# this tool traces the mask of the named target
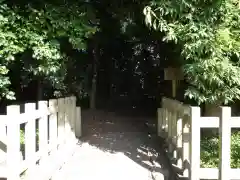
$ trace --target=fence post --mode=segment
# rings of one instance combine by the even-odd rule
[[[58,138],[60,145],[61,146],[64,141],[65,126],[64,121],[64,98],[60,98],[56,101],[58,101],[58,125],[57,129],[58,133]]]
[[[33,178],[35,165],[36,165],[35,159],[36,145],[36,119],[32,119],[28,121],[25,126],[25,158],[27,162],[28,168],[27,175],[29,179]],[[36,111],[36,104],[34,103],[28,103],[26,104],[25,105],[25,113],[29,113],[29,114],[35,111]]]
[[[165,131],[166,137],[168,137],[168,128],[169,114],[168,109],[164,108],[164,112],[165,122],[165,129],[164,127]]]
[[[6,133],[7,125],[5,124],[6,120],[5,122],[7,115],[6,115],[1,116],[0,114],[0,120],[3,116],[4,117],[3,121],[4,122],[0,121],[0,164],[6,162],[7,148],[7,131]]]
[[[167,108],[166,110],[163,106],[163,108],[161,108],[161,116],[160,117],[162,118],[160,130],[160,135],[165,138],[166,138],[167,135],[168,137],[168,128],[167,130],[168,126],[168,124],[167,117],[168,119],[167,114]]]
[[[230,123],[231,113],[231,108],[229,107],[221,107],[221,113],[219,125],[220,146],[219,161],[220,159],[219,168],[219,180],[229,180],[230,164],[231,145],[231,127]]]
[[[190,131],[189,116],[185,115],[183,117],[183,123],[182,130],[183,134],[182,139],[182,154],[183,170],[183,176],[185,177],[189,177],[190,161]]]
[[[76,114],[75,129],[75,133],[76,137],[80,138],[82,135],[82,129],[81,114],[81,107],[76,107]]]
[[[75,109],[76,105],[75,98],[76,97],[72,96],[69,98],[70,102],[70,118],[71,132],[71,137],[74,142],[75,139]]]
[[[173,150],[172,141],[172,114],[171,110],[168,110],[168,136],[169,148],[168,149],[171,154]]]
[[[157,126],[158,130],[157,128],[158,136],[160,136],[161,135],[163,123],[163,109],[162,108],[158,108],[157,111]]]
[[[163,132],[162,136],[165,137],[166,131],[166,121],[167,123],[166,118],[167,118],[166,115],[166,109],[164,108],[162,108],[162,132]]]
[[[64,101],[65,118],[65,137],[66,143],[70,137],[71,139],[70,134],[71,136],[71,126],[70,121],[70,117],[69,113],[70,115],[70,111],[71,105],[70,107],[69,97],[66,97]]]
[[[57,113],[58,109],[57,100],[55,99],[50,99],[49,102],[49,108],[51,115],[50,113],[49,120],[49,139],[51,144],[51,148],[53,144],[53,151],[57,149]]]
[[[17,105],[7,106],[7,117],[8,115],[7,124],[7,179],[10,180],[20,180],[20,164],[21,160],[20,141],[20,125],[18,121],[20,113],[20,106]]]
[[[73,100],[71,95],[69,98],[68,96],[68,119],[70,127],[69,137],[70,139],[68,140],[72,140],[73,138],[74,133],[73,124],[74,120],[73,122]]]
[[[199,125],[201,116],[200,115],[200,107],[191,107],[191,112],[190,119],[191,117],[190,126],[190,137],[191,135],[190,142],[190,178],[188,179],[195,180],[199,180],[200,159],[200,127]]]
[[[180,148],[182,152],[183,150],[182,135],[182,121],[183,121],[181,116],[183,116],[179,113],[178,112],[177,121],[177,154],[178,152],[177,156],[178,160],[177,158],[177,166],[180,168],[182,168],[182,154],[179,154],[180,150],[179,152]]]
[[[72,96],[72,116],[73,120],[72,120],[73,134],[73,138],[75,141],[76,137],[76,133],[75,135],[76,129],[76,125],[75,127],[76,123],[76,97],[74,96]]]
[[[173,152],[173,156],[176,160],[177,158],[177,148],[176,150],[177,144],[177,112],[173,110],[172,115],[172,136]]]
[[[38,109],[43,112],[43,114],[41,118],[39,120],[39,151],[41,156],[40,163],[41,164],[43,164],[42,168],[46,162],[47,164],[48,150],[48,117],[48,102],[46,101],[39,101],[38,104]]]

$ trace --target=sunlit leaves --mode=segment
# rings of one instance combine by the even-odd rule
[[[200,103],[207,102],[213,103],[219,101],[226,103],[240,98],[240,69],[239,65],[240,43],[240,9],[236,0],[230,0],[224,1],[220,0],[214,1],[206,1],[194,0],[190,1],[180,0],[153,0],[145,9],[144,13],[146,18],[146,24],[155,29],[165,33],[165,37],[163,37],[163,41],[173,41],[181,47],[181,55],[185,60],[183,66],[188,81],[190,85],[185,95],[190,98],[195,100]]]
[[[151,15],[152,11],[151,9],[148,5],[147,7],[145,7],[143,12],[145,16],[145,23],[150,26],[152,26],[152,13]]]
[[[60,45],[57,39],[63,37],[67,37],[70,43],[72,43],[73,47],[80,50],[85,48],[86,39],[93,35],[97,30],[97,28],[89,25],[89,18],[93,18],[90,6],[79,6],[73,3],[70,5],[66,4],[62,6],[46,5],[41,9],[35,9],[29,5],[24,8],[22,7],[9,7],[1,2],[0,3],[0,97],[3,97],[12,99],[15,95],[8,88],[10,84],[8,73],[9,68],[8,65],[15,63],[15,55],[23,53],[26,51],[31,50],[32,54],[32,60],[23,60],[24,67],[23,72],[27,73],[31,76],[25,74],[21,78],[29,78],[28,82],[35,77],[32,76],[41,77],[53,83],[51,84],[56,87],[65,86],[61,83],[64,79],[66,74],[65,60],[66,58],[64,54],[60,52]]]

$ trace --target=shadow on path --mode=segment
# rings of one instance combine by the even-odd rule
[[[161,179],[176,179],[176,176],[168,159],[164,149],[164,140],[156,135],[156,118],[146,117],[129,116],[120,115],[116,113],[104,111],[83,111],[82,116],[82,121],[83,137],[80,139],[81,143],[87,143],[98,148],[98,149],[112,153],[120,152],[138,164],[152,172],[156,175],[152,175],[152,179],[160,179],[155,177],[160,173],[166,177]]]

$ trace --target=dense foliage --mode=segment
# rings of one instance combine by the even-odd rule
[[[22,85],[27,84],[34,79],[50,82],[55,89],[65,89],[63,81],[64,81],[66,74],[66,62],[67,58],[65,53],[61,52],[60,39],[65,36],[75,49],[85,49],[86,43],[86,39],[92,36],[97,30],[95,26],[90,26],[88,20],[93,18],[90,7],[85,5],[73,4],[75,3],[58,5],[44,4],[44,8],[38,9],[29,4],[24,6],[8,5],[1,1],[0,8],[0,24],[1,28],[0,47],[0,92],[1,96],[10,99],[14,99],[14,92],[9,89],[10,82],[9,71],[15,64],[20,72]]]
[[[166,61],[168,56],[176,56],[176,54],[171,52],[171,44],[165,45],[160,41],[161,33],[150,30],[144,23],[144,14],[139,13],[144,7],[146,1],[142,0],[138,1],[134,0],[126,0],[116,1],[107,0],[105,1],[92,1],[95,9],[96,15],[99,19],[99,30],[94,39],[97,49],[96,54],[98,67],[97,78],[97,100],[99,106],[107,106],[112,108],[116,106],[120,107],[129,108],[139,106],[149,107],[147,108],[154,110],[155,107],[146,105],[148,103],[157,106],[156,99],[160,100],[160,92],[158,91],[165,89],[160,85],[163,81],[162,70],[163,65]]]
[[[201,142],[201,167],[208,168],[214,168],[218,167],[219,161],[219,141],[218,137],[214,136],[216,137],[210,136],[212,137],[204,137]],[[231,139],[231,168],[240,168],[240,158],[239,160],[240,154],[240,134],[239,132],[237,133],[233,133]]]
[[[240,9],[238,0],[213,0],[209,1],[191,0],[152,0],[149,5],[145,7],[144,12],[147,24],[156,30],[166,33],[162,40],[168,42],[174,42],[181,50],[181,57],[175,60],[181,62],[188,82],[190,85],[185,94],[188,97],[195,100],[200,103],[205,102],[215,103],[217,101],[225,104],[240,98],[240,68],[239,64],[240,52]]]
[[[0,90],[1,98],[13,99],[15,94],[22,97],[22,92],[27,90],[17,90],[17,88],[32,88],[43,85],[44,91],[56,91],[55,95],[60,95],[69,92],[76,92],[80,94],[95,94],[102,98],[113,99],[119,95],[130,96],[136,101],[148,97],[159,98],[161,92],[166,95],[169,91],[163,89],[171,88],[162,83],[163,79],[162,71],[164,67],[182,65],[189,85],[184,95],[199,102],[214,102],[226,103],[240,98],[239,60],[240,48],[239,40],[240,36],[239,30],[240,18],[239,2],[235,0],[202,1],[152,0],[123,0],[115,2],[108,0],[104,1],[52,0],[34,0],[30,2],[26,0],[10,0],[8,1],[0,1],[0,17],[1,35],[0,44],[1,48],[0,55]],[[97,93],[90,92],[92,88],[97,89]],[[147,24],[152,28],[145,27],[144,19]],[[140,13],[144,8],[144,15]],[[179,94],[183,93],[178,90]]]

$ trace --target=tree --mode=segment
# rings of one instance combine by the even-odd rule
[[[94,37],[94,41],[98,49],[96,52],[98,65],[97,80],[97,104],[105,106],[120,106],[120,104],[115,101],[120,101],[125,98],[129,104],[122,104],[122,106],[129,107],[129,105],[140,104],[140,99],[142,100],[148,96],[153,97],[159,96],[159,86],[156,82],[160,80],[162,76],[159,79],[161,73],[160,64],[160,58],[162,63],[167,55],[166,48],[162,46],[163,43],[159,42],[159,36],[161,33],[148,29],[144,23],[144,15],[140,13],[147,1],[143,0],[139,1],[133,0],[122,0],[116,2],[107,0],[105,1],[91,1],[96,9],[96,15],[99,20],[99,31]],[[151,79],[151,82],[146,79]]]
[[[66,61],[67,58],[66,53],[62,52],[60,46],[60,39],[66,37],[71,44],[76,49],[81,50],[86,48],[86,39],[92,36],[97,31],[96,26],[89,25],[89,19],[94,18],[93,13],[91,13],[91,7],[85,4],[78,5],[78,3],[65,4],[53,5],[55,4],[46,3],[38,9],[30,4],[25,4],[22,6],[16,5],[12,2],[9,6],[1,0],[0,7],[0,22],[1,30],[0,45],[1,49],[0,54],[0,96],[9,99],[14,99],[14,93],[10,88],[9,70],[16,63],[21,72],[20,76],[22,77],[26,84],[35,79],[39,81],[41,86],[42,81],[46,81],[51,82],[52,87],[62,90],[66,89],[64,84],[64,80],[67,74]],[[19,66],[18,61],[21,61],[22,66]],[[27,55],[28,53],[28,58],[23,58]]]
[[[158,31],[164,32],[165,36],[161,39],[166,42],[174,42],[181,50],[181,57],[178,59],[181,63],[189,85],[188,89],[186,91],[185,96],[191,99],[195,99],[199,104],[204,102],[213,103],[220,102],[226,104],[235,100],[240,99],[240,68],[239,64],[240,56],[240,9],[238,0],[213,0],[209,1],[193,0],[186,1],[184,0],[152,0],[144,9],[146,24]]]

